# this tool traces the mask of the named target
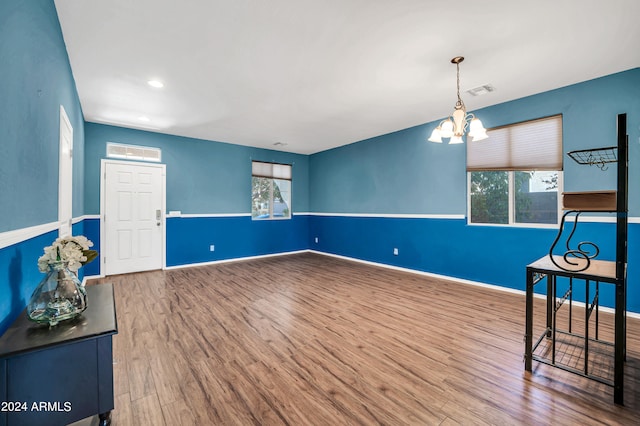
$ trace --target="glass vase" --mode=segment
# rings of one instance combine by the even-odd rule
[[[55,326],[61,321],[72,319],[84,311],[87,306],[86,292],[76,274],[68,269],[68,262],[61,261],[49,264],[49,270],[44,278],[35,289],[27,306],[27,314],[30,320],[40,323],[47,323],[51,326]]]

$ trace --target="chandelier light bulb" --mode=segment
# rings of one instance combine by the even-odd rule
[[[474,118],[471,120],[470,127],[470,133],[479,131],[484,130],[482,123],[478,118]]]
[[[478,141],[483,140],[488,138],[486,131],[481,121],[477,118],[473,118],[471,121],[470,126],[469,136],[471,136],[473,141]]]
[[[440,143],[442,143],[441,131],[441,127],[439,126],[432,131],[432,132],[428,140],[431,142]]]
[[[454,134],[454,123],[449,118],[441,123],[441,129],[440,133],[441,137],[448,138],[452,137]]]

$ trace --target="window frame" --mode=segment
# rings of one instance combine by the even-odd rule
[[[525,125],[529,123],[533,124],[545,120],[559,118],[560,129],[559,136],[559,151],[553,150],[559,155],[560,169],[546,168],[545,163],[540,164],[541,167],[512,167],[512,157],[502,159],[505,165],[502,167],[498,164],[494,163],[494,167],[480,168],[476,166],[469,167],[469,160],[467,156],[467,178],[466,182],[467,204],[467,224],[475,226],[522,227],[531,228],[557,228],[562,216],[562,194],[564,185],[563,172],[563,165],[564,161],[563,152],[563,114],[555,114],[534,119],[517,122],[488,129],[489,138],[491,130],[500,130],[511,127],[516,128]],[[516,201],[515,172],[527,172],[536,171],[553,171],[558,173],[557,200],[557,215],[555,224],[523,222],[516,222],[515,199]],[[508,189],[508,223],[490,223],[472,222],[471,207],[472,172],[506,172],[508,177],[507,187]],[[483,142],[468,142],[466,143],[479,144]]]
[[[293,166],[292,164],[255,160],[251,160],[251,191],[252,195],[251,202],[251,219],[257,221],[282,220],[290,220],[293,216],[292,202],[293,182]],[[269,192],[269,212],[267,217],[253,216],[253,186],[254,178],[268,179],[270,183]],[[288,208],[289,212],[288,216],[274,216],[274,189],[275,181],[289,181],[289,192],[290,190]],[[271,166],[271,172],[254,173],[254,163],[258,163]],[[274,171],[274,166],[278,166],[287,168],[289,177],[275,176],[280,173]]]
[[[515,179],[514,175],[516,171],[525,172],[530,170],[504,170],[508,175],[508,223],[499,224],[493,223],[471,222],[471,172],[467,172],[467,225],[476,226],[514,227],[552,229],[556,229],[560,222],[563,213],[562,208],[562,198],[561,196],[564,182],[562,170],[556,171],[558,174],[558,186],[557,207],[556,224],[524,222],[515,222]],[[489,171],[500,171],[498,170],[486,170]],[[480,170],[475,171],[480,173]]]

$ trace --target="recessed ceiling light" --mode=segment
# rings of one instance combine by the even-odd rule
[[[150,80],[146,83],[151,86],[155,88],[160,88],[164,87],[164,85],[161,81],[157,80]]]
[[[145,116],[142,116],[138,117],[139,120],[144,122],[148,122],[151,120],[147,117]]]

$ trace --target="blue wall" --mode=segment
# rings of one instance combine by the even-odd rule
[[[167,266],[171,266],[306,249],[311,249],[524,290],[524,266],[545,253],[555,233],[552,229],[470,226],[460,217],[466,214],[465,145],[432,144],[425,141],[437,122],[422,125],[308,156],[89,123],[84,123],[53,0],[2,0],[0,8],[0,134],[0,232],[13,231],[57,221],[59,105],[63,104],[74,128],[74,171],[73,216],[96,215],[100,212],[100,160],[105,157],[106,141],[160,147],[167,167],[167,210],[178,210],[197,217],[167,218]],[[615,116],[623,111],[629,114],[630,156],[630,216],[640,217],[640,69],[636,69],[475,111],[488,128],[559,113],[564,117],[564,151],[615,144]],[[35,261],[56,236],[54,230],[0,250],[0,333],[18,315],[41,277]],[[280,221],[251,221],[250,216],[251,159],[293,164],[293,219]],[[612,188],[615,184],[613,169],[605,172],[565,162],[565,191]],[[640,224],[631,224],[629,242],[629,309],[640,313],[640,293],[636,287],[640,279]],[[585,223],[578,238],[595,240],[602,246],[604,259],[613,257],[613,224]],[[86,234],[100,251],[100,221],[90,217],[74,225],[74,234]],[[82,268],[81,275],[99,275],[99,261]],[[454,215],[448,219],[433,219],[428,215]],[[611,297],[605,294],[603,303],[611,305]],[[390,214],[418,217],[381,217]],[[394,247],[399,248],[399,256],[391,254]],[[217,250],[209,252],[209,244],[215,244]],[[299,214],[311,211],[322,215]]]
[[[292,164],[293,180],[292,206],[294,212],[307,212],[309,207],[308,170],[308,156],[230,144],[176,136],[91,123],[85,123],[85,161],[86,165],[85,198],[85,214],[100,214],[100,160],[106,158],[106,142],[112,142],[126,144],[157,147],[162,149],[162,163],[166,164],[166,203],[167,211],[178,210],[185,214],[234,214],[251,212],[251,160],[268,161]]]
[[[223,143],[122,128],[98,124],[87,123],[85,127],[86,143],[86,179],[85,210],[90,214],[100,214],[100,161],[106,157],[106,142],[158,147],[162,149],[162,163],[166,164],[166,211],[179,210],[182,214],[195,215],[199,217],[167,217],[166,242],[166,264],[171,266],[307,249],[308,235],[307,217],[298,213],[308,212],[309,204],[308,171],[308,156]],[[261,221],[251,221],[251,160],[268,161],[292,164],[292,204],[294,216],[291,220]],[[99,247],[99,219],[85,220],[85,235]],[[86,273],[98,273],[99,263],[88,266]],[[209,250],[210,245],[216,246],[213,252]]]
[[[309,216],[309,247],[318,251],[421,271],[496,285],[523,291],[525,290],[525,266],[547,254],[557,230],[536,228],[469,226],[464,219],[393,218],[383,217],[313,216]],[[601,252],[598,258],[613,260],[615,256],[615,223],[580,223],[573,241],[591,240],[598,244]],[[629,229],[629,287],[628,310],[640,313],[640,224],[630,224]],[[602,305],[614,307],[614,290],[603,288]],[[393,255],[393,248],[398,248],[398,255]],[[578,288],[576,300],[580,300],[580,292]]]
[[[466,194],[457,190],[465,187],[466,181],[464,151],[466,145],[447,145],[426,143],[430,130],[427,125],[423,125],[315,154],[310,157],[311,212],[403,214],[448,214],[452,213],[465,214]]]
[[[433,122],[312,155],[310,161],[311,216],[309,222],[310,249],[522,290],[525,286],[525,266],[546,254],[557,232],[551,229],[470,225],[458,217],[466,215],[466,196],[465,145],[431,144],[425,140],[438,122]],[[616,145],[616,114],[627,112],[630,153],[629,184],[630,216],[640,217],[640,68],[475,111],[488,128],[563,113],[563,151]],[[579,166],[568,158],[564,168],[564,189],[568,191],[604,189],[616,189],[615,166],[604,172],[594,167]],[[592,240],[602,248],[601,259],[614,259],[615,226],[608,223],[582,223],[574,241]],[[640,313],[640,270],[632,263],[640,251],[639,224],[630,224],[629,309]],[[613,293],[604,296],[604,305],[613,306]],[[447,219],[435,219],[431,216],[452,215]],[[393,256],[393,248],[399,248],[399,256]]]
[[[304,215],[300,216],[294,215],[291,220],[252,220],[249,216],[231,217],[199,218],[167,218],[167,266],[174,266],[195,263],[262,255],[300,250],[306,250],[308,246],[308,216]],[[210,243],[215,245],[215,251],[209,252]]]
[[[0,101],[0,232],[14,231],[58,221],[59,109],[63,105],[74,129],[73,214],[80,217],[83,213],[84,151],[84,121],[53,0],[3,0],[0,4]],[[37,269],[37,259],[41,256],[43,247],[49,245],[58,236],[55,231],[0,249],[0,334],[26,306],[31,293],[43,276]]]
[[[73,215],[78,216],[83,214],[84,202],[83,198],[84,164],[83,146],[84,121],[53,1],[45,0],[3,0],[0,4],[0,88],[0,225],[0,232],[58,221],[59,107],[63,104],[74,131],[74,171]]]
[[[425,214],[466,214],[466,144],[454,145],[425,142],[439,121],[432,122],[312,155],[309,162],[310,174],[311,211],[334,213]],[[627,112],[629,121],[628,130],[630,141],[630,182],[640,182],[640,95],[640,67],[632,70],[478,110],[473,112],[480,117],[487,128],[563,113],[563,137],[564,151],[616,145],[616,114]],[[592,167],[581,167],[570,159],[565,162],[565,191],[615,189],[615,167],[603,172]],[[640,190],[632,184],[629,196],[631,216],[640,216]]]

